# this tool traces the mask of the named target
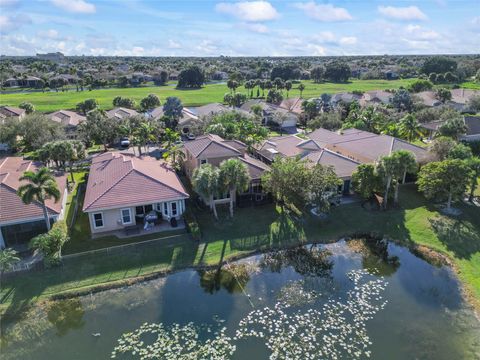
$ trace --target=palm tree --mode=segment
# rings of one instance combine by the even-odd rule
[[[233,207],[234,197],[237,191],[243,191],[248,188],[250,181],[250,177],[246,165],[238,159],[231,158],[233,159],[224,160],[220,165],[220,181],[225,188],[229,190],[230,196],[230,216],[233,217]]]
[[[215,219],[218,219],[218,217],[214,200],[214,195],[218,193],[219,185],[219,169],[214,167],[210,164],[203,164],[198,168],[196,169],[193,175],[192,184],[196,192],[205,198],[208,199],[210,208],[213,211]]]
[[[302,83],[301,82],[298,86],[298,90],[300,91],[300,97],[301,99],[303,95],[303,91],[305,90],[305,85]]]
[[[396,175],[398,167],[398,161],[396,157],[390,156],[385,156],[380,159],[378,166],[378,170],[384,180],[385,184],[385,190],[383,204],[383,208],[387,210],[389,191],[392,183]]]
[[[16,250],[9,248],[5,248],[7,249],[0,250],[0,274],[3,274],[4,271],[8,271],[12,268],[14,263],[18,262],[20,259],[17,255],[17,251],[14,251]]]
[[[405,138],[410,142],[422,136],[423,135],[421,129],[421,127],[419,123],[412,114],[408,114],[400,120],[399,125],[400,135]]]
[[[396,173],[397,180],[395,184],[394,203],[398,205],[399,183],[398,178],[402,177],[402,184],[405,184],[406,174],[416,172],[417,168],[417,165],[415,157],[412,152],[405,150],[400,150],[393,152],[391,156],[395,158],[397,162],[397,175]]]
[[[137,144],[138,145],[139,155],[142,155],[141,148],[142,144],[146,147],[148,142],[150,141],[154,141],[156,140],[155,133],[156,129],[153,125],[147,122],[143,122],[137,127],[133,130],[133,134]]]
[[[290,81],[286,81],[284,87],[285,85],[285,88],[287,92],[287,99],[289,95],[289,93],[290,89],[291,91],[292,86],[292,82]]]
[[[166,149],[168,150],[162,154],[164,155],[162,155],[164,159],[171,159],[171,163],[174,168],[179,169],[180,169],[181,165],[181,164],[185,159],[185,152],[183,151],[183,147],[180,145],[175,145],[175,144]]]
[[[50,224],[48,212],[45,202],[48,199],[53,198],[57,203],[61,196],[61,195],[56,182],[53,176],[48,168],[42,167],[36,173],[32,171],[27,171],[20,177],[20,181],[25,181],[29,182],[23,185],[18,188],[17,193],[25,204],[29,204],[35,201],[39,202],[42,207],[45,220],[48,232],[50,229]]]

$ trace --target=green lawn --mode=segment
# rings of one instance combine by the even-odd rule
[[[208,211],[195,210],[202,230],[203,240],[198,244],[186,234],[139,247],[135,250],[109,255],[97,255],[67,261],[63,267],[26,274],[4,281],[0,293],[1,310],[13,313],[37,299],[67,291],[77,291],[101,284],[122,281],[164,270],[172,270],[202,264],[218,264],[223,260],[262,249],[281,247],[310,242],[331,242],[350,234],[362,232],[378,232],[400,241],[425,245],[448,255],[452,258],[461,279],[475,298],[480,300],[480,210],[472,206],[459,205],[463,213],[457,221],[440,214],[434,206],[430,205],[418,194],[412,185],[401,189],[401,208],[385,212],[364,210],[357,203],[334,208],[329,219],[323,222],[307,215],[305,219],[296,219],[273,205],[250,208],[237,209],[233,219],[227,218],[227,208],[219,208],[220,221],[215,221]]]
[[[465,82],[459,85],[463,88],[465,88],[475,90],[480,90],[480,82],[475,82],[471,81],[469,82]]]
[[[17,93],[0,95],[0,103],[6,105],[17,106],[24,101],[31,102],[39,112],[52,112],[61,109],[74,109],[77,103],[89,98],[96,98],[101,108],[108,109],[113,108],[112,101],[114,97],[121,96],[135,99],[138,104],[141,99],[150,93],[158,94],[162,102],[169,96],[178,96],[186,106],[196,106],[214,102],[222,102],[224,94],[230,91],[225,84],[209,84],[200,89],[194,90],[180,90],[172,86],[149,86],[134,88],[115,88],[78,92],[74,91],[62,92],[53,92]],[[315,84],[310,81],[304,81],[306,88],[303,93],[303,97],[307,98],[321,95],[323,93],[335,93],[345,91],[363,91],[404,87],[416,79],[410,79],[394,80],[390,81],[384,80],[353,80],[347,83],[327,83]],[[289,97],[299,97],[298,84],[294,84],[293,88],[289,93]],[[245,92],[245,88],[241,87],[236,91]],[[256,95],[256,88],[254,94]]]

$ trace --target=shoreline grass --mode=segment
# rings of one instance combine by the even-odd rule
[[[480,310],[480,208],[459,203],[463,214],[457,219],[442,215],[436,207],[425,201],[412,184],[401,188],[400,208],[387,211],[368,211],[356,204],[344,205],[334,209],[327,220],[321,221],[310,216],[298,220],[272,204],[254,208],[236,208],[234,219],[228,218],[226,209],[219,209],[221,220],[216,222],[208,211],[195,211],[202,230],[203,240],[195,243],[187,234],[168,240],[155,242],[141,250],[106,256],[91,256],[87,262],[84,258],[70,261],[62,267],[28,273],[4,280],[0,292],[0,313],[15,314],[39,300],[45,300],[55,295],[73,293],[86,290],[127,284],[161,274],[188,268],[219,265],[227,260],[274,248],[283,248],[300,244],[333,242],[352,234],[376,232],[407,246],[424,246],[449,257],[472,303]]]
[[[223,102],[224,94],[230,91],[224,82],[219,84],[208,84],[200,89],[177,89],[173,86],[149,86],[129,88],[112,88],[78,92],[74,90],[63,92],[45,92],[0,94],[0,103],[11,106],[16,106],[25,101],[31,102],[35,107],[36,111],[45,112],[53,112],[59,110],[75,110],[76,104],[90,98],[95,98],[98,102],[101,109],[108,110],[113,107],[112,102],[114,97],[119,96],[135,99],[138,105],[142,98],[151,93],[158,95],[162,103],[170,96],[175,96],[180,98],[185,106],[198,106],[216,102]],[[319,96],[323,93],[334,93],[346,91],[362,91],[390,89],[394,89],[407,86],[417,79],[383,80],[360,80],[352,79],[346,83],[314,83],[310,81],[301,81],[306,87],[302,94],[304,98]],[[297,82],[289,92],[288,97],[296,97],[300,96]],[[244,87],[240,87],[237,92],[247,93]]]

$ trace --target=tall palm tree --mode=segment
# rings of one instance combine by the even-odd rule
[[[218,193],[219,187],[219,169],[214,167],[210,164],[204,164],[195,170],[193,175],[192,184],[195,191],[209,201],[209,205],[214,214],[215,219],[218,219],[216,208],[214,201],[214,195]]]
[[[393,152],[391,156],[395,158],[397,162],[397,169],[396,176],[397,180],[395,184],[394,203],[398,204],[399,187],[399,183],[398,179],[402,177],[402,184],[406,183],[405,182],[407,172],[408,173],[413,173],[417,171],[417,165],[415,157],[412,152],[405,150],[400,150]]]
[[[21,181],[25,181],[29,182],[23,185],[18,188],[17,193],[25,204],[29,204],[35,201],[39,202],[42,207],[47,229],[50,230],[50,224],[48,210],[45,203],[46,200],[52,198],[57,202],[60,200],[61,195],[56,182],[53,176],[48,168],[43,167],[36,172],[30,171],[26,171],[20,178]]]
[[[153,125],[147,122],[143,122],[137,127],[133,130],[133,134],[138,146],[139,154],[140,155],[142,155],[141,148],[142,145],[146,147],[148,142],[150,141],[154,141],[156,140],[155,133],[156,129]]]
[[[392,156],[385,156],[380,159],[378,166],[378,171],[381,175],[384,180],[385,190],[383,204],[383,208],[387,210],[389,191],[392,183],[395,179],[397,173],[398,165],[398,161],[396,157]]]
[[[301,99],[303,95],[303,91],[305,90],[305,85],[302,83],[301,82],[298,86],[298,90],[300,91],[300,97]]]
[[[250,177],[246,165],[238,159],[231,158],[233,159],[224,160],[220,165],[220,181],[224,187],[224,188],[229,190],[230,196],[230,216],[233,217],[233,207],[234,197],[237,191],[243,191],[248,188],[250,181]]]
[[[400,120],[399,125],[400,135],[406,139],[410,142],[422,136],[422,133],[420,124],[412,114],[408,114]]]
[[[168,150],[162,154],[164,155],[162,155],[164,159],[170,159],[171,161],[172,166],[177,169],[180,169],[182,163],[185,158],[185,153],[182,146],[173,144],[173,145],[166,149]]]

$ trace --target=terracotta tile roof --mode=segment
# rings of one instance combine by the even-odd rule
[[[206,158],[211,157],[226,157],[231,156],[233,157],[241,155],[241,152],[229,142],[216,135],[209,134],[199,137],[194,140],[185,142],[183,147],[195,157],[197,158],[201,155]]]
[[[251,178],[252,180],[256,180],[260,179],[264,172],[270,169],[270,167],[264,163],[258,160],[247,155],[243,155],[245,156],[239,158],[240,160],[246,164]]]
[[[17,157],[8,157],[0,160],[0,222],[20,221],[23,219],[28,219],[43,218],[43,211],[40,203],[34,202],[30,204],[24,204],[16,192],[21,185],[25,183],[19,180],[25,171],[37,171],[42,165],[37,163]],[[46,202],[50,215],[57,215],[61,213],[63,196],[66,188],[66,182],[67,174],[58,172],[54,175],[62,198],[56,203],[52,199],[48,199]]]
[[[275,156],[279,156],[277,155],[288,157],[294,156],[302,154],[305,150],[297,146],[305,141],[301,138],[295,135],[289,135],[287,136],[281,136],[269,138],[269,139],[264,141],[258,150],[263,156],[271,160],[273,160]]]
[[[115,108],[111,110],[106,113],[108,118],[113,118],[122,119],[128,117],[135,116],[139,114],[138,112],[132,109],[125,108],[121,107],[117,108]]]
[[[292,112],[298,114],[302,114],[303,111],[301,106],[303,99],[299,98],[287,98],[289,99],[284,99],[280,104],[279,106],[283,108],[287,109]]]
[[[86,120],[86,117],[76,113],[72,111],[64,110],[59,110],[59,111],[52,113],[49,115],[50,119],[65,126],[69,126],[74,127],[78,126],[80,123]]]
[[[6,106],[2,106],[1,108],[0,106],[0,117],[4,118],[8,117],[15,116],[19,117],[25,114],[25,110],[20,108]]]
[[[92,161],[84,202],[83,211],[89,211],[152,203],[189,197],[174,170],[162,161],[158,161],[150,157],[139,157],[129,154],[109,152],[95,157]]]
[[[338,177],[343,178],[349,178],[357,168],[360,162],[348,158],[342,155],[333,152],[325,148],[324,150],[313,152],[305,156],[304,159],[310,161],[314,164],[320,164],[326,166],[333,166],[335,172]]]

